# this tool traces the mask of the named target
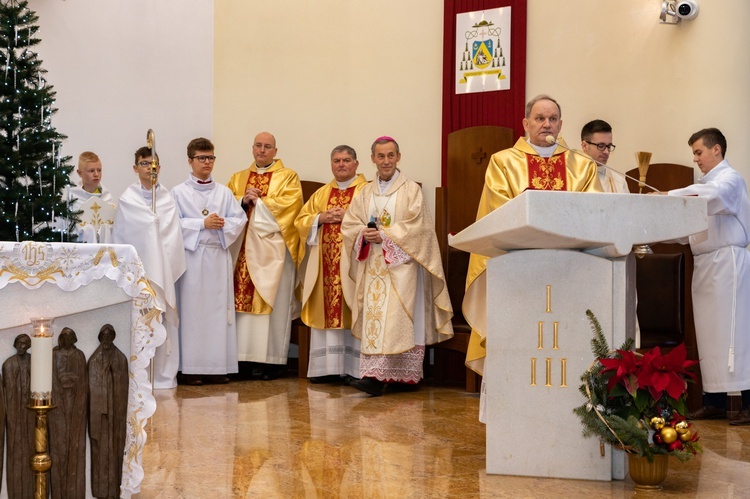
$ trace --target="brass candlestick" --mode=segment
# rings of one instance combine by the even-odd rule
[[[32,398],[27,408],[36,412],[35,425],[35,453],[32,457],[31,464],[31,468],[35,475],[35,499],[48,499],[48,473],[52,465],[52,460],[49,453],[47,412],[55,408],[50,399],[40,399]]]
[[[646,181],[652,155],[652,153],[648,152],[639,151],[635,153],[637,163],[637,167],[639,171],[639,195],[642,191]],[[653,254],[653,252],[649,245],[637,245],[632,249],[637,258],[642,258],[648,254]]]
[[[48,447],[48,433],[47,412],[53,408],[52,401],[53,340],[52,319],[44,318],[31,318],[32,331],[31,340],[32,353],[31,357],[30,396],[28,408],[36,412],[34,441],[36,454],[31,458],[31,468],[35,475],[35,499],[47,499],[48,483],[48,472],[53,464]]]

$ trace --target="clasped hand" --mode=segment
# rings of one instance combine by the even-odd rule
[[[251,204],[255,204],[256,200],[260,197],[261,193],[260,189],[253,187],[248,187],[244,196],[243,197],[243,203],[247,205]]]
[[[345,213],[344,209],[340,207],[335,207],[320,213],[319,219],[318,219],[320,223],[337,224],[341,222]]]
[[[363,239],[368,242],[374,244],[380,244],[383,240],[378,229],[376,228],[372,228],[366,227],[363,231]]]
[[[220,217],[215,213],[211,213],[211,214],[207,216],[204,220],[204,227],[207,229],[222,229],[224,225],[224,218]]]

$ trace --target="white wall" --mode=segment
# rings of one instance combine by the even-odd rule
[[[93,150],[103,161],[103,183],[117,197],[136,177],[132,170],[134,150],[146,145],[146,132],[150,127],[156,134],[156,148],[162,167],[161,182],[170,187],[184,180],[189,172],[186,156],[186,145],[194,136],[211,136],[213,113],[213,0],[56,0],[29,3],[39,16],[39,55],[48,74],[46,78],[56,89],[58,113],[52,118],[55,129],[69,137],[63,144],[63,154],[73,156],[72,164],[77,164],[77,157],[82,151]]]
[[[145,143],[146,129],[155,129],[165,185],[173,186],[186,176],[185,146],[193,136],[208,135],[217,145],[216,179],[222,181],[252,161],[250,145],[255,133],[268,129],[278,138],[279,156],[304,179],[327,181],[330,177],[328,157],[331,147],[347,142],[360,152],[361,172],[374,176],[367,148],[377,135],[391,134],[402,144],[402,167],[409,176],[422,182],[431,207],[440,176],[441,87],[443,6],[439,0],[252,0],[54,0],[32,4],[40,16],[41,56],[59,95],[54,125],[69,137],[63,152],[74,156],[89,148],[104,158],[105,184],[118,195],[134,178],[130,168],[133,150]],[[630,0],[626,2],[528,0],[527,97],[546,91],[557,98],[563,107],[563,137],[576,145],[581,125],[598,116],[614,125],[616,150],[609,163],[623,172],[635,166],[633,152],[642,150],[654,152],[653,160],[691,164],[692,157],[685,140],[695,129],[717,125],[729,137],[728,159],[750,180],[750,142],[744,139],[750,107],[748,49],[750,45],[750,3],[745,0],[702,0],[699,18],[674,27],[658,23],[661,0]]]
[[[616,149],[608,163],[623,172],[636,167],[634,151],[649,151],[653,153],[652,162],[670,162],[693,165],[687,140],[694,131],[711,126],[719,127],[728,139],[727,159],[750,181],[750,143],[747,139],[747,117],[750,111],[750,31],[746,28],[750,20],[750,3],[746,0],[699,0],[700,12],[696,19],[675,25],[658,24],[662,0],[630,0],[626,1],[570,0],[555,2],[544,0],[528,0],[527,98],[542,92],[552,94],[562,105],[564,123],[562,133],[570,145],[580,144],[580,128],[588,121],[595,118],[605,119],[613,126]]]
[[[344,143],[356,148],[360,161],[359,171],[371,179],[375,172],[368,147],[381,135],[391,135],[400,143],[402,155],[401,167],[407,176],[422,183],[429,207],[434,205],[434,189],[440,182],[442,62],[442,2],[434,0],[370,0],[366,1],[334,0],[305,1],[293,0],[217,0],[215,14],[215,76],[214,127],[217,150],[217,178],[226,181],[231,173],[246,167],[252,162],[251,144],[255,134],[266,129],[277,137],[278,156],[304,180],[331,180],[330,151],[334,146]]]

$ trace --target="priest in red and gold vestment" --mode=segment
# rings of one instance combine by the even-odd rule
[[[523,125],[528,137],[518,139],[513,147],[497,152],[492,156],[487,169],[484,186],[477,213],[477,221],[528,189],[595,192],[602,192],[597,175],[597,165],[583,154],[573,154],[561,139],[558,145],[558,135],[562,126],[561,111],[558,102],[546,95],[539,95],[527,103]],[[462,307],[466,320],[473,327],[465,364],[478,373],[483,374],[485,353],[486,323],[486,280],[485,276],[487,257],[471,254],[467,277],[467,288]]]
[[[352,306],[352,333],[361,340],[360,379],[349,384],[374,396],[381,395],[387,383],[415,384],[422,380],[425,346],[450,339],[453,335],[452,322],[453,312],[447,289],[435,229],[419,185],[405,176],[397,167],[400,158],[399,145],[391,137],[381,137],[372,144],[372,160],[378,172],[375,180],[367,184],[352,202],[344,217],[342,228],[345,250],[350,257],[350,270],[344,288],[348,301]]]
[[[260,363],[261,379],[270,380],[280,376],[286,364],[290,341],[291,323],[295,302],[296,269],[299,253],[299,237],[294,222],[302,206],[302,188],[297,174],[284,166],[281,160],[276,158],[276,140],[270,133],[262,132],[256,136],[253,145],[254,162],[249,168],[236,173],[231,178],[228,185],[247,213],[248,223],[234,271],[234,284],[237,333],[238,361]]]
[[[343,251],[341,223],[345,212],[354,198],[367,183],[363,174],[357,174],[358,163],[356,151],[348,145],[340,145],[333,149],[331,156],[331,167],[334,177],[332,181],[315,192],[303,207],[295,222],[300,238],[300,262],[299,273],[302,284],[302,301],[301,320],[311,328],[310,350],[308,374],[312,382],[336,382],[345,377],[359,378],[360,341],[351,334],[351,311],[343,296],[342,276],[347,274],[349,266],[347,255]]]

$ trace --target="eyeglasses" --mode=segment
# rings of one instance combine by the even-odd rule
[[[598,151],[603,151],[607,149],[611,152],[615,151],[616,146],[613,144],[598,143],[594,143],[589,141],[584,141],[587,143],[596,147]]]
[[[202,155],[200,156],[195,156],[191,158],[196,160],[202,163],[213,162],[216,160],[216,156],[211,155],[207,156],[206,155]]]
[[[136,164],[139,166],[145,167],[147,166],[151,166],[152,164],[152,162],[150,161],[141,161]]]

